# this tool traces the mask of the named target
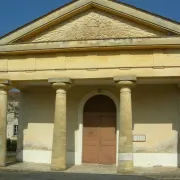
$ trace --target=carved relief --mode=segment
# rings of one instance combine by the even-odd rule
[[[50,28],[47,30],[29,40],[29,42],[57,41],[77,40],[100,39],[116,38],[139,37],[155,37],[164,35],[162,33],[150,28],[136,23],[118,16],[96,9],[91,9],[89,10],[84,12],[70,19]]]

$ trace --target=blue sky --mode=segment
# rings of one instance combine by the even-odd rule
[[[7,33],[43,15],[67,3],[71,1],[72,0],[1,0],[0,11],[0,36],[2,36]],[[180,5],[180,0],[126,0],[119,0],[122,2],[130,4],[142,9],[147,10],[152,12],[180,22],[180,13],[179,9]]]

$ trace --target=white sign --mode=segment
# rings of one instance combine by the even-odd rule
[[[133,137],[133,141],[136,142],[145,142],[146,140],[146,135],[134,135]]]

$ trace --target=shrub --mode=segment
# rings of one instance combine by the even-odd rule
[[[17,140],[12,140],[8,138],[7,141],[7,151],[16,151],[17,147]]]
[[[17,147],[17,140],[11,140],[11,149],[10,147],[11,151],[16,151]]]
[[[10,151],[11,143],[11,141],[8,137],[7,142],[7,151]]]

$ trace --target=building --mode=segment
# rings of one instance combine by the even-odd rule
[[[18,120],[14,115],[14,113],[10,113],[8,114],[7,115],[7,137],[8,139],[12,139],[16,140],[17,139],[18,131]]]
[[[179,150],[180,96],[179,84],[180,80],[180,24],[176,22],[125,4],[110,0],[76,0],[8,34],[0,39],[0,69],[1,73],[0,104],[1,109],[0,124],[0,165],[5,167],[5,128],[7,98],[6,94],[7,88],[10,84],[21,91],[17,157],[19,161],[42,163],[51,163],[52,169],[57,170],[67,169],[67,165],[79,165],[83,163],[116,164],[118,171],[131,170],[135,167],[142,167],[165,166],[176,167],[180,165]]]
[[[19,107],[19,92],[13,91],[9,91],[8,96],[8,101],[7,118],[7,139],[16,140],[17,140],[18,130],[18,123]]]

